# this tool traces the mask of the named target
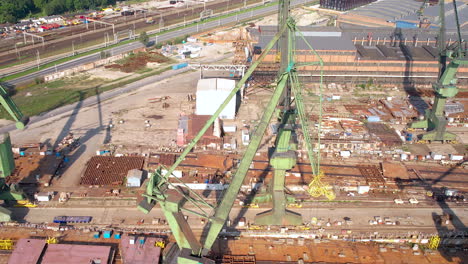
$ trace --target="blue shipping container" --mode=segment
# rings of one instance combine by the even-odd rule
[[[114,236],[115,239],[121,239],[121,234],[119,233],[115,233]]]
[[[178,65],[173,65],[172,68],[173,70],[177,70],[188,66],[188,62],[184,62],[186,63],[176,64]]]
[[[104,231],[103,236],[105,238],[111,238],[112,232],[113,231]]]
[[[93,237],[95,238],[99,238],[100,237],[100,233],[99,232],[95,232],[97,233],[94,233]]]
[[[418,28],[419,26],[420,25],[416,22],[402,21],[397,21],[396,24],[396,28]]]
[[[412,133],[408,133],[406,136],[406,141],[412,141],[413,137],[413,134]]]

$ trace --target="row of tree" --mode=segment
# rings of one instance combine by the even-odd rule
[[[46,16],[51,15],[60,14],[82,10],[93,9],[115,4],[116,0],[0,0],[0,23],[5,23],[7,22],[14,23],[23,18],[31,14],[39,12]]]

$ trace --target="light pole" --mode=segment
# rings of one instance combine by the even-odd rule
[[[36,50],[36,58],[37,56],[36,60],[37,64],[37,69],[39,69],[40,65],[40,55],[39,50]]]

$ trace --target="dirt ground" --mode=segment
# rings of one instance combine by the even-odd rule
[[[389,263],[393,264],[406,263],[462,263],[463,259],[460,255],[448,258],[449,260],[443,256],[437,251],[428,250],[424,251],[420,249],[414,251],[406,245],[385,244],[330,241],[323,240],[315,242],[305,241],[303,245],[299,245],[298,240],[292,239],[246,239],[223,241],[219,239],[220,243],[227,244],[232,255],[250,255],[255,254],[256,260],[273,261],[286,261],[302,259],[308,262],[345,263]]]
[[[297,8],[292,10],[291,11],[291,16],[296,20],[296,24],[299,26],[306,26],[315,24],[327,20],[328,16],[321,14],[320,14],[315,11],[308,10],[301,8]],[[268,16],[253,22],[257,25],[277,25],[278,21],[278,15],[276,14]]]
[[[104,68],[104,67],[101,67],[88,71],[88,75],[89,74],[95,77],[110,80],[114,80],[126,77],[132,75],[132,73],[125,73],[120,71],[114,70],[110,70]]]

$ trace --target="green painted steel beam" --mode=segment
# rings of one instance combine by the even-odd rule
[[[277,82],[277,86],[264,112],[259,124],[253,135],[250,143],[228,188],[221,202],[217,208],[206,238],[203,248],[210,249],[217,238],[219,233],[228,217],[235,200],[255,155],[270,121],[283,93],[288,81],[288,74],[284,73],[279,77],[279,81]],[[272,42],[277,40],[273,39]]]
[[[22,113],[18,107],[8,94],[4,87],[0,85],[0,103],[14,120],[16,121],[16,127],[19,129],[24,129],[28,122],[29,122],[29,118],[25,117]]]

